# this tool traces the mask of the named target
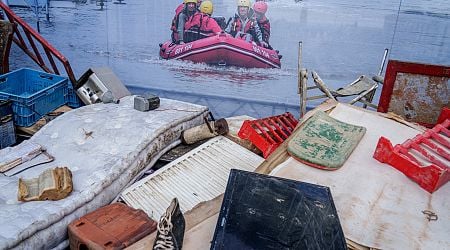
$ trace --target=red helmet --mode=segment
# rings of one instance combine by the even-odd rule
[[[258,13],[265,14],[267,12],[268,6],[266,2],[264,1],[259,1],[255,2],[253,6],[253,10]]]

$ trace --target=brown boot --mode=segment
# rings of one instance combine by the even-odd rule
[[[185,221],[183,215],[180,210],[179,204],[177,198],[174,198],[164,214],[161,217],[157,227],[157,235],[154,243],[153,250],[164,250],[173,249],[177,250],[182,248],[185,226]]]

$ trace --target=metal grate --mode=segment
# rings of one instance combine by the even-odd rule
[[[141,180],[126,190],[121,194],[121,198],[129,205],[135,208],[142,209],[153,219],[158,220],[165,211],[173,197],[177,197],[179,201],[181,210],[184,212],[188,211],[201,202],[210,200],[225,192],[228,178],[231,169],[237,169],[249,171],[254,171],[263,160],[262,158],[226,138],[221,136],[212,139],[158,170],[153,174]]]

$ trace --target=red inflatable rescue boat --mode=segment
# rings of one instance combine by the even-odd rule
[[[251,68],[280,68],[281,66],[280,60],[281,58],[277,51],[265,48],[241,39],[235,38],[227,34],[223,33],[218,35],[179,45],[180,44],[174,44],[170,41],[160,44],[160,56],[164,59],[175,59],[188,60],[197,63],[204,63],[223,66],[231,66]]]

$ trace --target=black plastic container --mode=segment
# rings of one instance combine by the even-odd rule
[[[322,186],[264,175],[232,169],[229,178],[212,243],[210,249],[343,249],[347,249],[346,242],[329,188]]]

